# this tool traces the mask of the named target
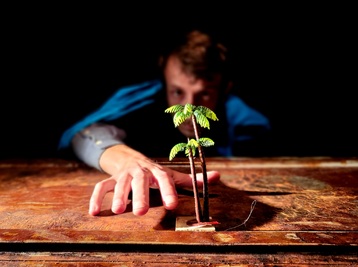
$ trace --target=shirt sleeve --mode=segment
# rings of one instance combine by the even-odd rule
[[[227,144],[221,146],[217,146],[217,150],[221,156],[252,156],[256,153],[258,154],[260,149],[266,148],[267,141],[270,136],[271,127],[270,122],[267,117],[262,114],[245,103],[242,99],[235,95],[229,95],[225,104],[228,126],[228,138],[229,140]]]
[[[76,133],[82,130],[86,127],[94,123],[103,122],[108,122],[117,119],[146,106],[153,103],[155,95],[163,89],[161,80],[152,80],[137,84],[119,88],[114,95],[109,98],[102,106],[79,121],[69,128],[62,134],[58,147],[60,149],[66,148],[70,145],[71,141]]]
[[[125,131],[116,127],[117,126],[101,123],[94,123],[75,134],[71,142],[74,152],[78,158],[88,165],[102,171],[99,164],[99,160],[101,156],[105,149],[114,145],[120,144],[124,144],[123,140],[125,139],[126,135]]]

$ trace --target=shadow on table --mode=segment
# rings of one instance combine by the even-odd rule
[[[210,189],[209,208],[210,216],[214,220],[219,222],[220,224],[215,226],[217,231],[234,231],[251,230],[256,227],[266,224],[275,217],[275,215],[281,211],[281,209],[267,205],[256,200],[251,197],[253,195],[262,195],[267,194],[274,195],[276,192],[271,192],[267,193],[263,192],[253,192],[243,191],[229,187],[220,182],[219,183],[211,186]],[[195,216],[193,192],[190,190],[178,189],[179,201],[179,206],[173,211],[167,211],[160,224],[153,228],[156,230],[175,230],[175,225],[176,217],[181,216]],[[150,205],[162,205],[160,198],[152,196],[151,201],[153,201]],[[288,194],[290,193],[278,192],[277,194]]]

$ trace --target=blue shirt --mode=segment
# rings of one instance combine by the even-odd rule
[[[97,122],[110,122],[120,128],[124,129],[129,137],[128,142],[124,140],[125,143],[143,152],[140,146],[146,144],[149,152],[158,151],[158,147],[168,149],[163,143],[175,145],[176,139],[184,138],[177,134],[179,131],[175,128],[170,115],[163,112],[167,107],[163,97],[164,93],[164,88],[161,80],[154,80],[119,88],[101,107],[73,125],[63,133],[59,143],[59,149],[65,148],[69,146],[75,134],[90,125]],[[270,128],[269,120],[262,114],[249,106],[241,99],[237,95],[229,94],[225,100],[225,104],[222,109],[215,111],[219,119],[219,123],[215,122],[211,122],[211,130],[204,134],[210,134],[215,143],[213,155],[218,156],[228,156],[245,155],[249,156],[249,149],[258,149],[268,135]],[[154,114],[149,118],[144,118],[150,114]],[[245,144],[253,144],[248,148]],[[186,142],[186,138],[180,141]],[[152,154],[156,156],[160,155]]]

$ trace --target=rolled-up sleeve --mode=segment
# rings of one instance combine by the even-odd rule
[[[117,126],[100,123],[95,123],[85,128],[79,132],[75,134],[72,140],[72,145],[74,152],[78,158],[88,165],[102,171],[99,164],[99,160],[102,154],[106,148],[119,144],[124,144],[123,140],[125,139],[126,135],[125,131],[116,127]]]

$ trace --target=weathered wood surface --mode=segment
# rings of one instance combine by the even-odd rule
[[[210,186],[210,215],[219,222],[216,232],[174,232],[176,216],[194,215],[193,198],[190,188],[179,190],[180,204],[175,211],[166,211],[162,206],[158,190],[151,190],[151,208],[145,216],[137,217],[132,214],[130,204],[125,214],[115,215],[110,211],[111,194],[107,195],[101,214],[95,217],[88,215],[88,202],[95,183],[108,176],[75,161],[65,161],[57,159],[22,161],[0,161],[0,252],[0,263],[15,264],[14,266],[26,266],[40,262],[49,266],[55,262],[60,262],[67,266],[80,263],[84,266],[96,263],[106,267],[125,262],[129,266],[140,266],[145,262],[150,266],[165,266],[169,263],[174,266],[201,266],[209,263],[213,266],[238,263],[243,264],[304,264],[308,265],[357,264],[358,226],[358,158],[341,159],[325,158],[273,158],[261,159],[239,158],[208,158],[208,170],[220,170],[222,177],[221,182]],[[184,172],[190,172],[185,158],[169,162],[165,159],[156,159],[160,163]],[[252,205],[253,209],[249,220],[244,223],[249,215]]]

